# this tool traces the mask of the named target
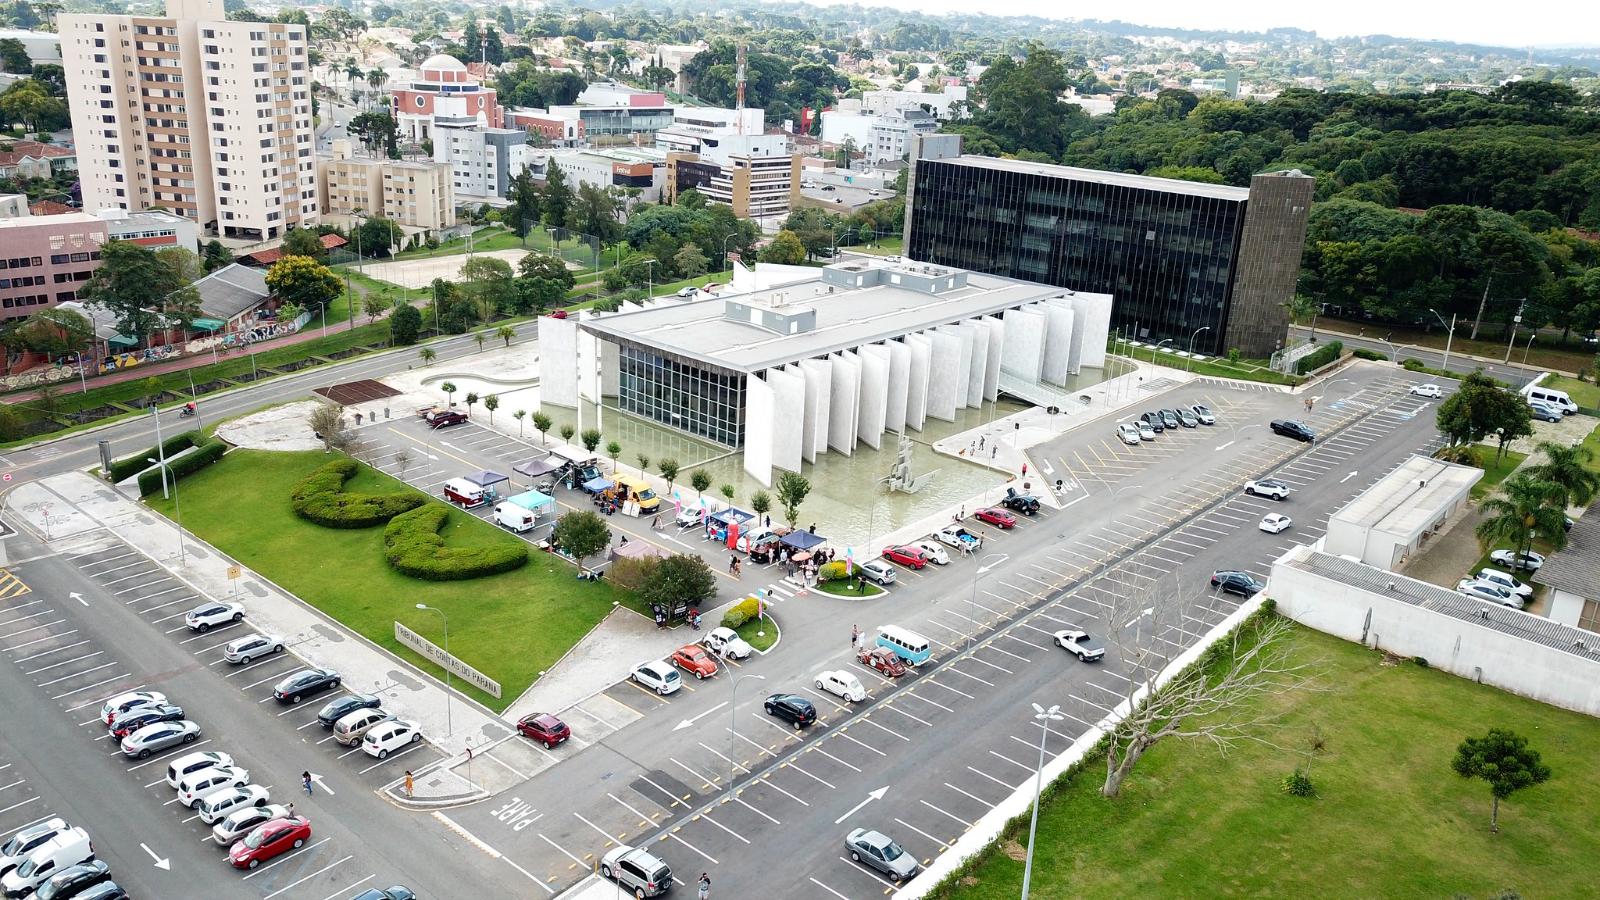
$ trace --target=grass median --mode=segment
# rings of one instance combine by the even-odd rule
[[[236,449],[210,468],[181,481],[184,526],[243,563],[370,640],[443,679],[443,672],[394,638],[395,620],[442,646],[443,628],[438,614],[415,608],[419,602],[442,610],[449,619],[451,653],[502,684],[499,699],[455,681],[458,688],[495,711],[504,709],[603,617],[623,593],[605,582],[578,582],[571,567],[547,554],[535,552],[526,566],[513,572],[461,582],[430,582],[407,577],[390,568],[383,558],[382,527],[356,530],[323,529],[294,515],[288,497],[295,482],[331,458],[322,452],[285,453]],[[452,546],[487,545],[521,540],[454,508],[441,533]],[[363,466],[360,474],[346,483],[345,490],[383,492],[401,489],[401,482]],[[150,505],[171,516],[171,503],[156,497]]]
[[[1600,825],[1599,721],[1408,662],[1396,664],[1356,644],[1298,627],[1289,633],[1296,661],[1317,660],[1325,690],[1270,697],[1283,722],[1264,736],[1282,748],[1246,742],[1224,757],[1205,742],[1163,741],[1147,753],[1114,801],[1099,796],[1104,759],[1088,767],[1041,805],[1032,881],[1034,896],[1057,898],[1088,895],[1140,897],[1244,896],[1261,897],[1492,897],[1509,888],[1527,897],[1593,896],[1593,842]],[[1450,762],[1464,737],[1480,737],[1491,727],[1506,727],[1528,739],[1554,773],[1548,783],[1519,792],[1501,806],[1499,835],[1489,831],[1490,791],[1485,782],[1460,778]],[[1008,900],[1018,895],[1024,865],[1021,845],[1012,842],[986,857],[961,883],[935,896],[965,900]],[[1324,743],[1309,764],[1316,797],[1298,798],[1284,793],[1279,782],[1301,762],[1315,737]],[[935,852],[919,835],[891,831],[919,856]]]

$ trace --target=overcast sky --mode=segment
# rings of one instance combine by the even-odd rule
[[[959,13],[978,9],[1000,15],[1006,14],[1117,19],[1143,25],[1197,29],[1262,30],[1272,27],[1296,27],[1315,31],[1325,37],[1382,33],[1400,36],[1515,47],[1530,46],[1600,46],[1600,3],[1595,0],[1551,0],[1531,8],[1479,0],[1447,3],[1386,0],[1339,0],[1335,2],[1287,3],[1280,0],[1147,0],[1134,3],[1084,6],[1053,0],[1013,0],[997,5],[973,4],[968,0],[876,0],[895,7],[934,13]]]

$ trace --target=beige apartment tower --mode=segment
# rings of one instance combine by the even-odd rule
[[[383,216],[410,231],[437,231],[457,224],[450,164],[427,161],[395,160],[353,156],[350,140],[333,140],[332,156],[319,159],[319,186],[322,215],[327,216]]]
[[[58,22],[85,209],[164,207],[197,223],[208,233],[247,240],[278,238],[289,226],[313,224],[318,215],[307,37],[300,25],[227,21],[222,0],[167,0],[167,17],[61,14]]]

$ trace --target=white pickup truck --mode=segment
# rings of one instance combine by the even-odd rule
[[[982,538],[970,532],[958,524],[945,525],[934,537],[940,542],[964,552],[973,552],[981,549],[983,543]]]

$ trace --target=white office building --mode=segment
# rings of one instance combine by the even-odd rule
[[[926,110],[940,120],[949,120],[964,115],[956,104],[968,101],[968,88],[960,85],[946,85],[939,93],[903,90],[884,90],[864,91],[862,97],[862,112],[871,115],[889,115],[910,110]]]
[[[434,120],[434,161],[449,165],[456,202],[471,201],[498,203],[507,195],[511,180],[529,164],[528,132],[518,129],[486,128],[469,119],[462,121]]]

